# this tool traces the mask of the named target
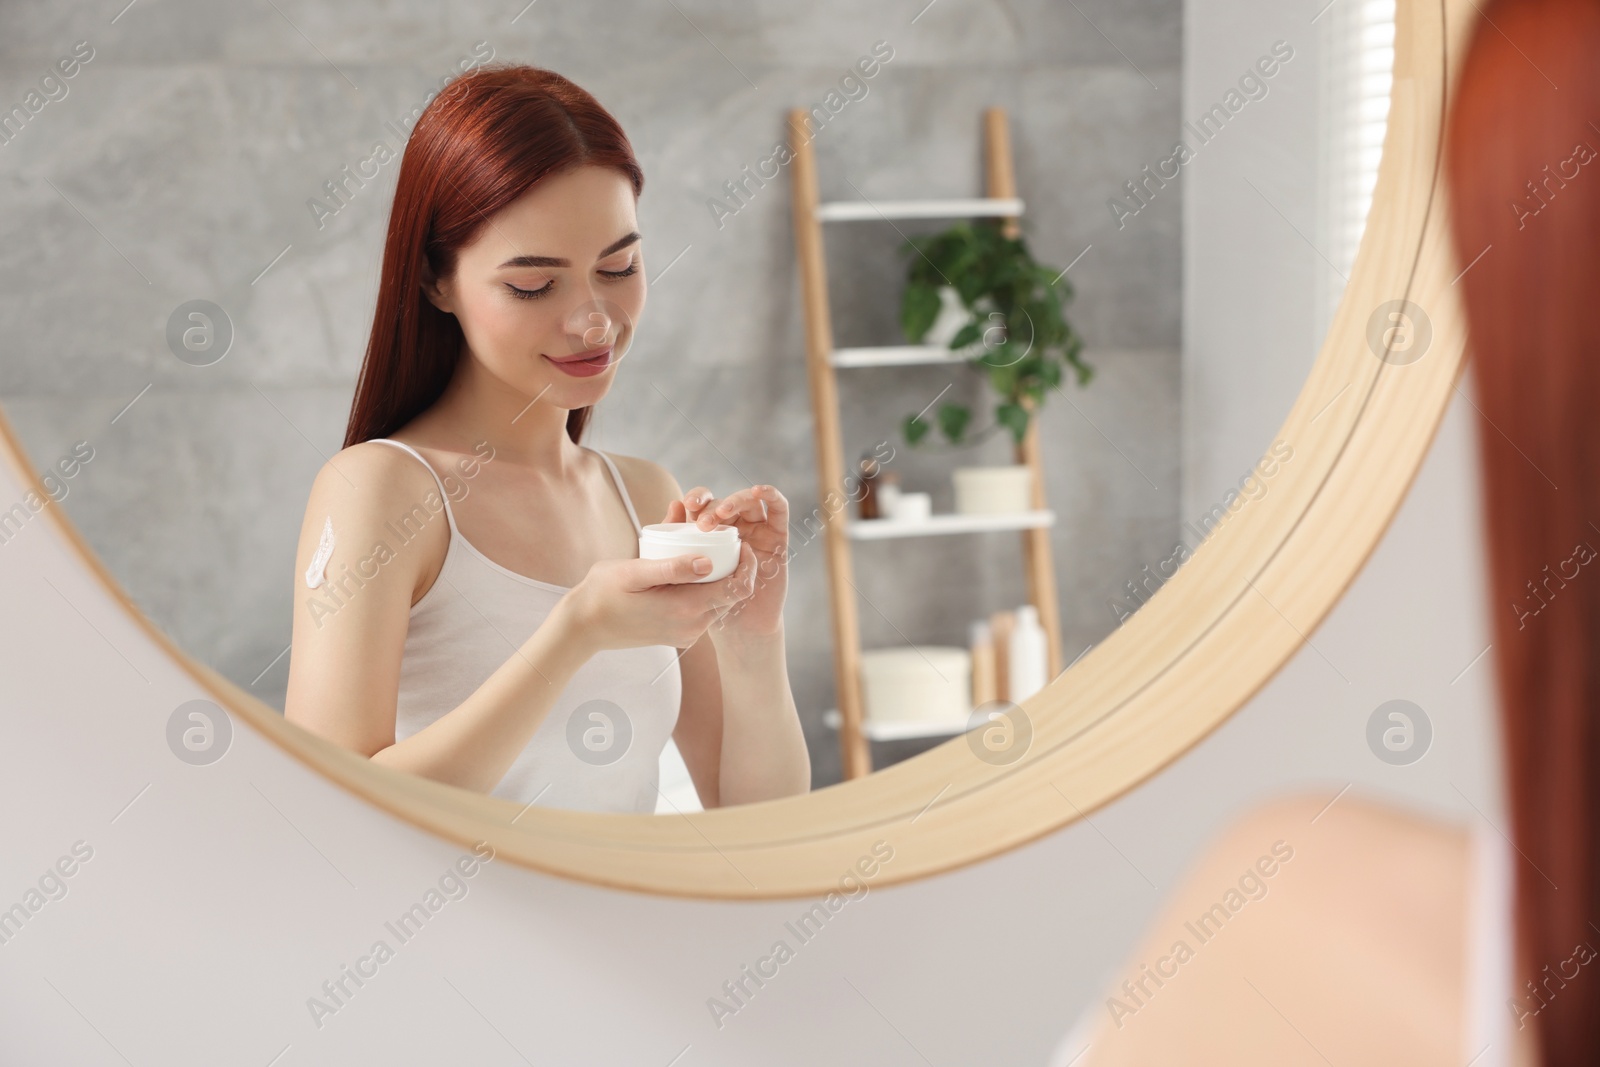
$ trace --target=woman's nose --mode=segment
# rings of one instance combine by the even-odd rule
[[[568,334],[581,345],[580,352],[601,347],[616,340],[627,320],[626,314],[613,302],[602,299],[588,299],[575,306],[566,319],[565,327]]]

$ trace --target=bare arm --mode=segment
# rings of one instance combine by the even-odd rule
[[[433,477],[414,460],[387,445],[363,443],[341,451],[320,471],[310,494],[296,561],[291,665],[285,712],[286,719],[384,765],[479,792],[489,792],[500,782],[575,672],[592,654],[562,602],[477,690],[429,726],[398,743],[394,735],[401,660],[412,602],[438,578],[448,541],[448,525]],[[322,585],[309,588],[304,577],[322,536],[325,520],[331,521],[335,540]],[[407,516],[420,533],[401,545],[389,526]]]
[[[757,639],[730,636],[713,622],[712,629],[679,658],[683,684],[682,703],[674,737],[705,808],[753,802],[806,792],[810,787],[810,760],[788,678],[783,628]],[[683,492],[675,478],[661,466],[635,459],[637,473],[650,479],[639,495],[644,515],[665,515],[664,522],[684,521]]]
[[[715,649],[709,636],[703,637],[683,653],[679,661],[682,680],[682,692],[680,710],[673,735],[694,784],[702,806],[709,809],[721,805],[720,784],[721,750],[723,717],[721,684]]]
[[[461,704],[424,729],[371,755],[373,762],[481,792],[489,792],[500,782],[579,667],[589,658],[589,653],[576,638],[576,629],[566,624],[559,604],[529,638]]]
[[[807,792],[810,788],[810,760],[787,673],[784,632],[780,630],[768,639],[735,643],[718,640],[714,643],[716,669],[720,678],[722,713],[719,770],[719,798],[722,803],[741,804]]]
[[[704,808],[743,803],[806,792],[810,789],[810,761],[787,674],[782,632],[770,642],[730,651],[718,646],[709,634],[688,650],[680,660],[683,683],[682,708],[673,734]]]

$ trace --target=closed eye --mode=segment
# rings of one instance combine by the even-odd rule
[[[535,299],[547,295],[554,287],[553,280],[536,290],[526,290],[507,283],[507,288],[516,299]],[[621,279],[634,275],[639,270],[636,260],[624,270],[618,271],[610,271],[602,270],[597,272],[611,279]]]
[[[507,283],[507,288],[513,296],[519,299],[535,299],[544,296],[553,288],[554,282],[552,281],[537,290],[525,290]]]

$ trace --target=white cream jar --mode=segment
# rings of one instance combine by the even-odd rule
[[[691,522],[650,524],[643,527],[639,541],[639,559],[666,559],[684,555],[703,555],[712,560],[713,568],[708,575],[694,580],[694,584],[716,581],[729,576],[737,565],[740,555],[740,540],[737,526],[722,524],[708,531]]]

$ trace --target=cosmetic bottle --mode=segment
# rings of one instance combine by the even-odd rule
[[[1015,624],[1010,635],[1008,650],[1008,701],[1019,704],[1044,687],[1047,673],[1046,637],[1038,618],[1037,608],[1030,604],[1016,608]]]
[[[899,471],[881,469],[874,482],[874,494],[878,518],[892,518],[902,493]]]
[[[881,463],[868,451],[863,453],[858,465],[859,477],[863,488],[861,496],[858,501],[858,519],[867,520],[879,518],[881,514],[877,489],[882,470]]]
[[[995,661],[995,700],[1009,700],[1013,699],[1009,694],[1009,654],[1010,636],[1014,625],[1015,617],[1013,612],[1006,610],[992,612],[988,622]]]
[[[971,706],[975,709],[998,699],[995,648],[989,624],[984,620],[976,620],[969,625],[969,639],[971,662]]]

